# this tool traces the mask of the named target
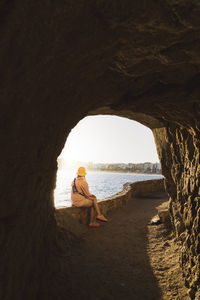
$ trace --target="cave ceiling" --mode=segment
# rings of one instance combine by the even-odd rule
[[[199,117],[200,67],[200,5],[198,1],[152,1],[108,1],[62,1],[54,2],[46,1],[40,2],[36,1],[28,3],[22,0],[20,6],[14,1],[3,1],[2,8],[1,47],[0,51],[1,61],[1,91],[2,99],[5,103],[5,111],[12,105],[19,110],[20,106],[28,107],[33,111],[37,106],[37,110],[44,118],[47,114],[51,119],[56,113],[61,118],[66,118],[66,112],[70,111],[79,119],[86,115],[100,113],[112,113],[132,118],[152,128],[165,126],[169,121],[185,126],[194,123],[194,119]],[[14,115],[20,119],[22,115]],[[77,104],[80,110],[77,114]]]

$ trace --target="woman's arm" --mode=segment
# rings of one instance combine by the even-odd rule
[[[89,188],[88,184],[86,180],[84,180],[81,184],[81,189],[84,194],[87,198],[92,198],[90,199],[95,198],[97,197],[89,192]]]

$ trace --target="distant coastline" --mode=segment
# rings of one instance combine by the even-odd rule
[[[60,158],[58,160],[58,168],[60,169],[73,168],[77,168],[78,166],[82,166],[86,167],[87,170],[96,171],[101,171],[118,172],[123,173],[142,174],[146,174],[144,175],[151,174],[162,174],[161,167],[160,163],[153,163],[149,162],[139,163],[98,163],[89,162],[73,161],[67,162]]]
[[[117,173],[124,173],[134,175],[139,175],[137,174],[149,176],[155,175],[156,177],[156,175],[159,176],[163,174],[161,173],[146,172],[134,171],[121,170],[117,170],[101,169],[88,169],[90,168],[86,169],[89,171],[102,172]]]

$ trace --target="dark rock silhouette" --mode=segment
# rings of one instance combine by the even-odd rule
[[[0,8],[0,44],[0,59],[1,145],[1,190],[0,231],[1,237],[0,260],[0,298],[5,300],[16,299],[37,299],[46,273],[54,263],[53,250],[61,235],[54,218],[53,192],[55,185],[57,166],[56,160],[64,145],[70,130],[85,116],[95,114],[113,114],[126,117],[140,122],[153,130],[165,180],[166,189],[170,197],[170,209],[175,231],[182,244],[181,263],[186,285],[190,290],[191,297],[200,297],[199,281],[200,241],[200,207],[200,155],[199,151],[200,129],[199,123],[200,107],[200,62],[199,58],[200,10],[199,1],[156,1],[104,0],[82,1],[13,1],[1,1]]]

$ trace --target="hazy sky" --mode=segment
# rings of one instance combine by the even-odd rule
[[[157,154],[153,135],[151,130],[137,122],[122,117],[103,115],[97,115],[84,118],[74,127],[68,137],[64,148],[60,156],[66,160],[76,160],[86,162],[93,161],[91,162],[114,163],[126,163],[155,162],[159,162]]]

